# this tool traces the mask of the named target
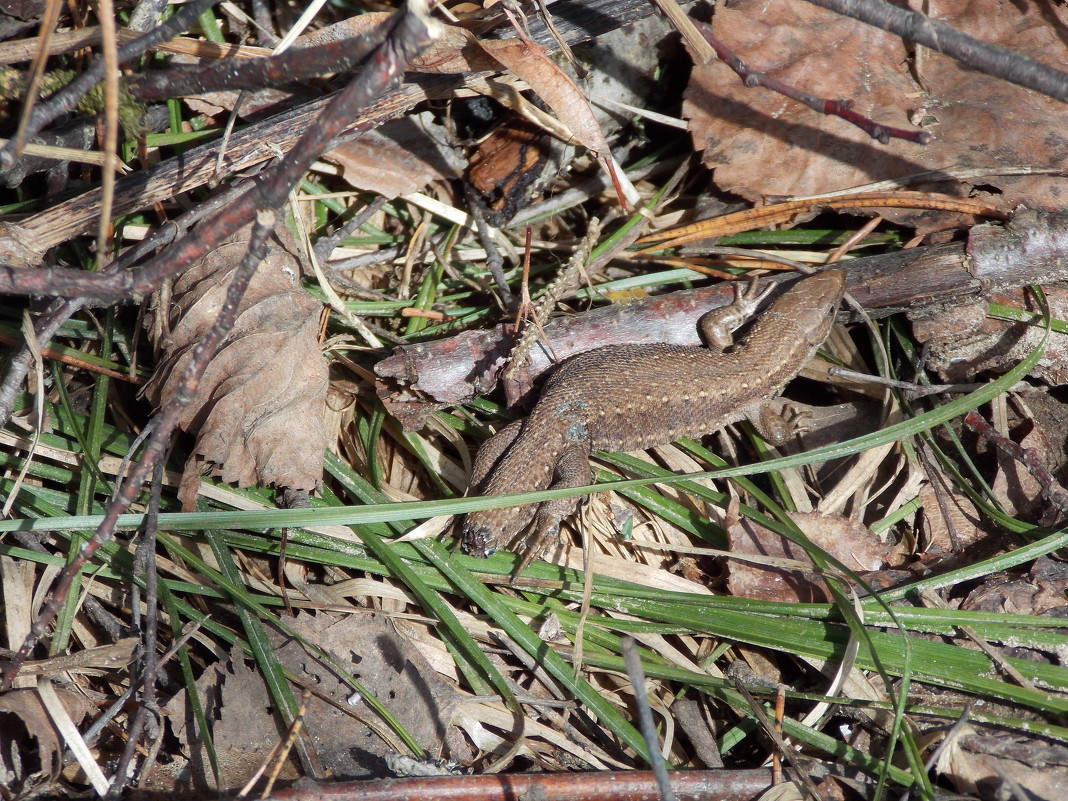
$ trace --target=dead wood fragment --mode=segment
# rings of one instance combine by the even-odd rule
[[[546,798],[555,801],[658,801],[661,797],[651,771],[601,771],[588,773],[532,774],[510,774],[450,777],[435,777],[335,783],[326,788],[306,782],[299,786],[272,794],[267,801],[311,801],[328,796],[333,801],[422,801],[439,798],[477,798],[483,801],[503,801],[521,798]],[[678,801],[700,801],[711,797],[721,801],[754,801],[771,787],[771,769],[748,770],[670,771],[671,787]]]

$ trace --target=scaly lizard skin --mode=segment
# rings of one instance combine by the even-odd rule
[[[764,297],[738,294],[735,304],[709,313],[700,322],[711,347],[647,344],[602,347],[566,359],[547,382],[531,416],[507,426],[483,445],[475,460],[471,482],[478,494],[495,495],[588,485],[592,479],[589,457],[594,450],[629,451],[666,444],[680,437],[710,433],[748,416],[767,437],[779,439],[760,409],[764,402],[778,395],[812,357],[829,333],[846,284],[842,270],[830,269],[798,281],[756,319],[747,335],[729,350],[730,334]],[[534,538],[553,535],[562,520],[576,509],[578,498],[532,505],[484,510],[468,514],[463,526],[462,547],[466,553],[483,557],[508,544],[534,519]]]

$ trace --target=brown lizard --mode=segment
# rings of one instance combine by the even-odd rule
[[[762,408],[765,401],[777,396],[811,358],[830,332],[846,283],[841,269],[830,269],[796,282],[757,318],[744,338],[731,348],[731,332],[750,316],[767,293],[736,290],[735,304],[707,313],[699,323],[710,347],[651,344],[607,346],[582,353],[563,361],[551,376],[530,416],[506,426],[481,447],[473,464],[471,484],[481,495],[495,495],[588,485],[593,481],[589,457],[594,450],[628,451],[666,444],[681,436],[709,433],[744,418],[750,418],[767,440],[783,442],[791,431]],[[463,525],[462,548],[471,555],[487,556],[508,543],[534,520],[532,542],[557,533],[561,521],[576,510],[578,497],[532,505],[491,509],[469,513]]]

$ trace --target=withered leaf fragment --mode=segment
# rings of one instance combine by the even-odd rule
[[[197,437],[182,480],[182,504],[190,508],[196,496],[197,478],[206,472],[243,487],[258,484],[302,490],[314,490],[321,478],[327,436],[323,418],[328,376],[318,339],[321,306],[300,285],[300,261],[294,241],[282,225],[272,234],[269,254],[256,270],[239,308],[233,331],[204,373],[197,396],[184,412],[178,426]],[[215,321],[231,275],[245,252],[249,229],[244,229],[189,269],[175,283],[167,319],[169,334],[159,343],[164,353],[144,395],[160,408],[174,397],[180,376],[196,344]],[[146,322],[152,331],[155,316],[149,315]]]

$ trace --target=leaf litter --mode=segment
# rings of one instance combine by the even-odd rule
[[[908,188],[951,193],[967,197],[997,195],[1008,209],[1023,204],[1033,209],[1062,207],[1064,199],[1063,179],[1044,175],[1012,175],[1017,168],[1057,172],[1063,168],[1066,143],[1057,133],[1067,113],[1064,104],[963,67],[947,57],[923,49],[916,55],[896,37],[800,0],[770,4],[745,1],[716,9],[714,31],[752,66],[819,96],[854,99],[857,111],[892,126],[919,127],[933,136],[925,146],[893,139],[884,147],[844,120],[821,115],[764,89],[747,90],[728,67],[718,61],[695,66],[684,107],[695,145],[720,188],[755,201],[770,196],[813,196],[887,180],[911,179]],[[998,0],[963,0],[932,6],[932,17],[984,41],[1029,54],[1054,67],[1068,68],[1068,46],[1038,6],[1022,7]],[[888,211],[887,216],[926,232],[968,224],[961,217]],[[966,179],[953,176],[957,170],[969,171]]]
[[[300,287],[302,260],[292,239],[280,228],[273,237],[271,250],[257,270],[240,305],[234,331],[205,374],[196,400],[184,410],[179,426],[197,438],[184,470],[182,498],[185,508],[193,508],[200,476],[211,473],[239,486],[268,485],[306,491],[314,490],[321,480],[326,437],[324,419],[328,369],[319,347],[319,324],[322,307]],[[165,323],[157,343],[162,351],[162,360],[144,393],[157,407],[167,404],[177,390],[182,367],[217,316],[229,279],[246,249],[247,229],[197,263],[174,283],[166,321],[149,314],[146,324]]]
[[[765,681],[786,685],[790,734],[819,755],[820,743],[796,725],[812,695],[831,691],[822,677],[840,668],[811,649],[792,656],[759,625],[785,613],[776,604],[825,599],[826,576],[811,584],[812,565],[790,574],[698,552],[712,540],[737,552],[808,560],[769,526],[731,517],[724,493],[752,502],[749,488],[701,479],[691,487],[595,498],[584,516],[585,546],[554,542],[544,556],[575,574],[536,562],[512,587],[498,586],[511,564],[453,559],[491,582],[496,597],[542,636],[545,648],[571,658],[582,645],[582,677],[627,716],[635,705],[635,689],[617,661],[619,633],[633,631],[646,657],[650,702],[663,724],[663,749],[677,765],[698,764],[699,741],[740,766],[758,763],[768,747],[742,731],[753,719],[723,681],[721,666],[748,664],[753,688]],[[745,90],[718,64],[695,67],[684,113],[718,188],[751,200],[835,191],[934,169],[943,174],[910,188],[968,196],[994,194],[1008,208],[1026,196],[1037,206],[1055,206],[1063,185],[1056,178],[997,175],[1018,165],[1059,167],[1058,106],[956,67],[937,55],[916,59],[897,39],[802,4],[757,8],[744,2],[716,10],[715,31],[753,63],[813,92],[855,98],[861,111],[890,124],[928,128],[937,140],[925,149],[899,142],[879,147],[850,127],[758,90]],[[329,775],[354,777],[378,770],[402,741],[338,675],[338,664],[370,690],[429,757],[448,756],[465,767],[632,768],[641,762],[584,714],[563,686],[405,544],[396,546],[418,581],[429,582],[524,706],[523,727],[479,671],[457,658],[455,636],[414,602],[417,596],[351,542],[343,546],[293,530],[282,566],[289,598],[301,611],[285,621],[311,648],[268,624],[273,652],[298,685],[312,687],[304,733]],[[314,490],[321,483],[328,438],[321,423],[328,379],[319,332],[322,306],[300,288],[302,254],[281,226],[244,303],[234,336],[211,368],[182,425],[195,439],[180,496],[189,509],[206,469],[226,482]],[[975,542],[991,538],[990,509],[927,478],[931,467],[888,443],[856,458],[781,473],[791,519],[850,569],[910,581],[973,559]],[[239,646],[227,650],[203,632],[196,656],[200,679],[167,699],[169,734],[180,742],[181,760],[159,790],[184,786],[194,769],[202,786],[238,787],[284,734],[270,690]],[[366,476],[389,497],[442,493],[431,472],[460,476],[471,427],[448,415],[436,417],[419,438],[403,436],[372,407],[367,359],[330,352],[355,392],[336,447],[366,474],[355,480],[333,461],[324,492],[367,502]],[[358,289],[345,299],[354,305],[374,292],[392,308],[469,315],[463,292],[487,286],[439,226],[400,201],[373,218],[374,234],[356,243],[363,254],[409,248],[349,274]],[[484,54],[499,53],[513,85],[539,99],[581,144],[603,156],[652,130],[633,125],[606,137],[576,77],[529,42],[487,42],[452,24],[443,42],[421,61],[436,74],[495,69]],[[1028,654],[1005,648],[1011,658],[1040,660],[1050,696],[1062,702],[1063,628],[1056,625],[1067,583],[1059,559],[1046,557],[1010,571],[1000,589],[986,581],[946,593],[963,610],[1050,617]],[[212,320],[228,274],[244,249],[237,236],[176,281],[165,315],[154,311],[146,322],[160,329],[161,366],[145,394],[158,406],[169,402],[179,366]],[[985,337],[962,359],[959,318],[913,323],[939,341],[945,379],[1006,370],[1029,352],[1036,329],[1019,323],[991,324],[977,305],[963,325]],[[937,768],[963,791],[990,798],[992,779],[1016,766],[1058,761],[1058,752],[1033,740],[980,737],[966,730]],[[428,171],[402,151],[371,146],[337,157],[351,186],[392,198],[425,190],[459,206],[445,183],[462,163]],[[985,38],[1063,61],[1049,23],[995,2],[937,8],[939,17]],[[887,676],[849,666],[841,690],[880,709],[845,739],[876,754],[886,743]],[[536,229],[535,267],[553,267],[558,249],[567,250],[589,213],[625,215],[613,192]],[[1013,460],[997,456],[992,498],[1026,520],[1042,515],[1041,486]],[[278,540],[244,538],[234,543],[248,586],[278,602],[282,594],[272,570]],[[633,461],[604,462],[621,477],[705,469],[706,455],[666,446]],[[222,775],[211,776],[189,692],[205,699]],[[872,429],[870,402],[853,398],[836,406],[837,425],[859,433]],[[1019,442],[1056,466],[1064,449],[1042,431],[1055,414],[1038,412],[1039,427]],[[961,217],[888,211],[885,216],[924,232],[961,227]],[[1063,742],[1055,721],[1007,704],[998,713],[1018,731],[1035,726]],[[174,575],[190,584],[216,589],[215,561],[184,558]],[[936,739],[970,696],[943,690],[927,730]],[[599,169],[581,153],[545,190],[557,192]],[[427,327],[380,310],[368,313],[393,334],[425,338]],[[690,696],[699,697],[704,717],[677,731],[669,709]],[[864,369],[866,354],[836,338],[827,346],[837,358]],[[639,274],[643,263],[619,261],[593,280],[607,282]],[[390,295],[402,269],[413,273],[420,297]],[[799,453],[821,444],[827,433],[816,423],[792,449]],[[752,610],[748,623],[735,627],[725,591]],[[233,625],[231,611],[208,595],[189,595]],[[280,781],[310,771],[294,755],[285,760]],[[940,621],[913,624],[917,641],[946,630]],[[751,463],[745,444],[724,440],[728,458]],[[584,600],[579,573],[588,566],[599,576]],[[342,224],[343,212],[311,224],[319,234]],[[1006,539],[997,536],[984,555],[1012,555]],[[46,729],[34,729],[39,749],[57,751]],[[882,412],[886,425],[904,418],[898,401]],[[1011,404],[1004,411],[1015,424],[1033,413]],[[1040,378],[1061,384],[1055,357]],[[1044,787],[1020,773],[1013,779],[1041,795]],[[1021,307],[1022,294],[983,297]],[[684,217],[698,199],[684,193],[678,200]],[[443,115],[425,129],[450,135]],[[1037,119],[1045,122],[1044,137],[1023,129]],[[464,90],[504,98],[474,81]],[[1011,638],[994,629],[988,639],[1008,645]],[[426,162],[446,153],[435,143]],[[658,187],[638,184],[646,198]],[[100,624],[79,622],[83,634]]]

